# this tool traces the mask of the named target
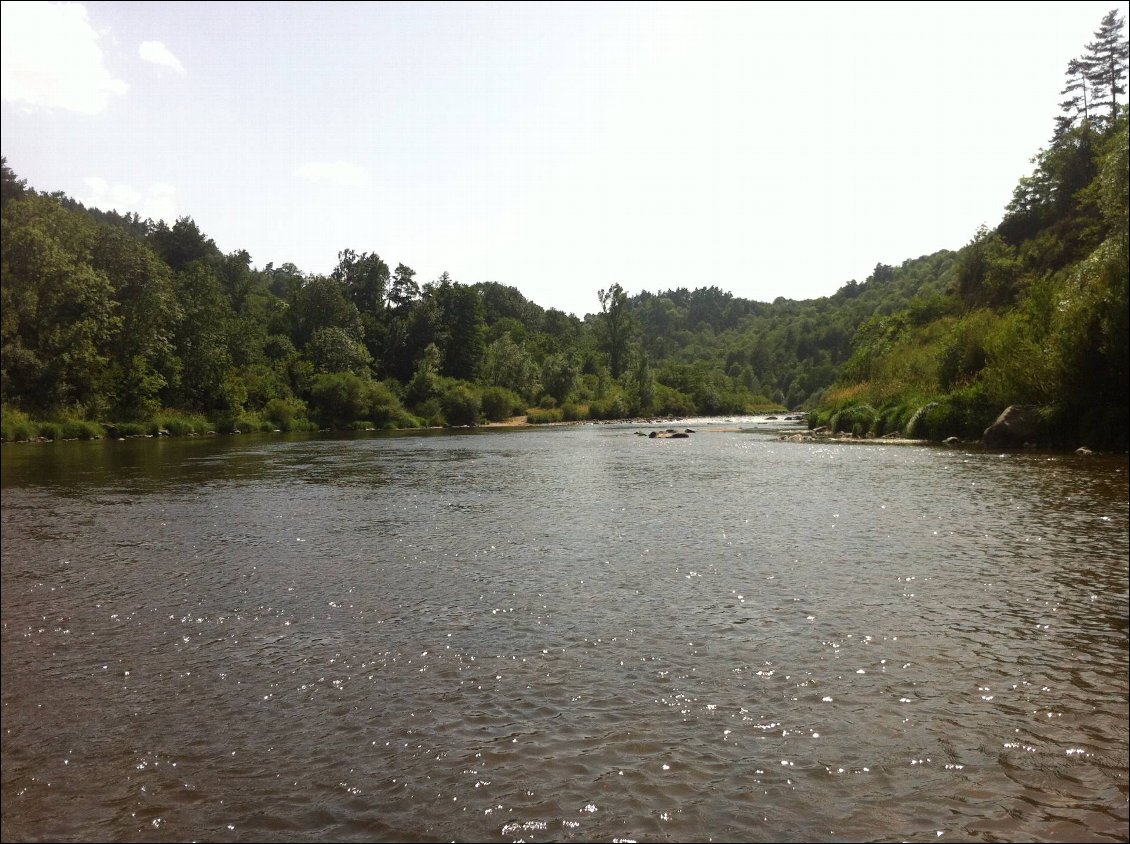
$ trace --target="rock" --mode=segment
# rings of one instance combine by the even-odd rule
[[[826,426],[820,426],[813,430],[811,434],[826,434],[829,432],[829,428]]]
[[[991,426],[986,429],[981,442],[988,447],[1020,448],[1037,439],[1037,414],[1035,406],[1023,405],[1012,405],[1005,409]]]
[[[954,436],[951,436],[942,441],[944,444],[951,447],[955,447],[962,444],[962,440]]]
[[[1088,456],[1093,454],[1093,451],[1085,446],[1082,446],[1075,450],[1074,454],[1081,456]]]
[[[685,433],[690,434],[696,432],[692,429],[686,428],[685,431]]]
[[[648,434],[649,439],[650,438],[658,438],[659,434],[655,431],[653,431]]]

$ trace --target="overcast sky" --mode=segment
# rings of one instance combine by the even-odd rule
[[[426,282],[446,270],[458,282],[496,281],[516,287],[538,304],[580,314],[598,310],[597,290],[618,281],[629,293],[711,285],[760,301],[828,296],[850,279],[864,280],[875,266],[966,244],[980,224],[996,225],[1030,159],[1051,136],[1068,60],[1080,54],[1106,12],[1127,4],[1076,1],[1030,3],[482,4],[374,3],[2,3],[2,151],[12,169],[38,190],[62,191],[88,204],[168,220],[188,214],[226,252],[246,248],[256,266],[291,262],[307,273],[328,273],[342,248],[379,253],[392,267],[405,262]]]

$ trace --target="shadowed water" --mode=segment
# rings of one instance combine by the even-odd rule
[[[3,447],[2,549],[3,840],[270,840],[537,841],[1128,840],[1127,459],[906,447],[780,443],[769,432],[704,430],[686,440],[648,440],[619,425],[420,436],[329,438],[228,438]]]

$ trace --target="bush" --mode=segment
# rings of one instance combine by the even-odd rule
[[[108,427],[107,432],[109,436],[121,438],[145,436],[156,431],[151,431],[151,427],[142,422],[123,422]]]
[[[589,418],[589,410],[587,406],[570,402],[566,402],[560,410],[564,421],[581,421]]]
[[[860,436],[866,436],[873,433],[875,427],[876,411],[870,405],[861,404],[840,410],[833,414],[829,422],[829,426],[833,433],[842,432],[848,432]]]
[[[307,426],[305,403],[297,399],[275,398],[268,402],[263,411],[263,416],[267,419],[277,428],[282,431],[300,430]]]
[[[444,416],[448,424],[454,426],[472,426],[478,424],[481,407],[479,397],[468,384],[461,382],[457,382],[444,385],[444,390],[440,400]]]
[[[940,441],[952,436],[970,440],[979,440],[984,431],[993,421],[995,414],[981,386],[973,386],[925,405],[917,410],[907,424],[907,435],[913,438]]]
[[[601,400],[593,401],[589,407],[589,418],[607,420],[622,419],[628,416],[628,407],[622,395],[615,394]]]
[[[416,405],[415,411],[421,422],[420,427],[436,427],[445,426],[446,423],[439,400],[435,398],[431,398]]]
[[[495,386],[484,389],[481,395],[481,406],[482,414],[490,421],[502,421],[519,414],[525,409],[524,404],[520,397],[512,391],[502,387]]]
[[[318,422],[327,427],[341,427],[365,416],[368,410],[369,386],[373,382],[352,373],[341,372],[321,374],[314,377],[310,391],[310,403]]]
[[[927,421],[927,415],[938,406],[938,402],[929,402],[916,410],[910,418],[906,427],[906,433],[907,437],[915,439],[929,439]]]
[[[102,438],[106,434],[102,426],[97,423],[83,420],[73,420],[62,423],[63,437],[67,439],[89,440]]]
[[[157,416],[149,425],[149,432],[155,435],[164,430],[174,436],[184,436],[194,434],[205,434],[216,428],[210,421],[199,415],[183,415],[166,412]]]
[[[64,433],[63,426],[57,423],[45,422],[37,423],[36,430],[37,436],[42,439],[46,439],[52,441],[56,441],[64,438]]]
[[[693,400],[688,395],[668,386],[656,383],[654,408],[657,415],[672,417],[684,417],[696,415],[697,410]]]
[[[533,409],[527,416],[527,422],[530,424],[549,424],[563,421],[565,417],[562,409]]]
[[[0,408],[0,436],[5,442],[30,441],[36,434],[36,429],[26,414],[20,411],[6,407]]]
[[[405,410],[392,386],[387,382],[374,382],[369,386],[366,396],[368,410],[367,417],[372,420],[377,428],[387,429],[401,427],[415,427],[415,421]]]

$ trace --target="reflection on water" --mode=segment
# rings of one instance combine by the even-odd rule
[[[419,436],[225,438],[5,447],[3,454],[3,819],[3,840],[926,840],[1127,840],[1127,460],[777,441],[769,433],[705,430],[687,440],[647,440],[618,425]]]

